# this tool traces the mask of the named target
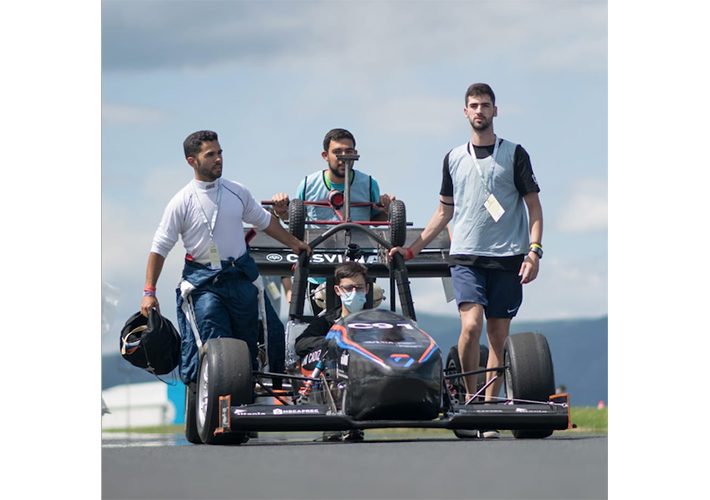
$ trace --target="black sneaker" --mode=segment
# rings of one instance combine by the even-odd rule
[[[479,439],[479,431],[477,430],[459,429],[455,429],[454,432],[455,436],[461,439]]]
[[[344,433],[342,439],[344,441],[364,441],[364,431],[358,429],[354,429]]]
[[[342,432],[340,431],[325,431],[322,438],[324,442],[337,442],[341,441]]]

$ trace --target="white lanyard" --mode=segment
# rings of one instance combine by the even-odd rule
[[[212,220],[210,225],[204,208],[200,202],[194,183],[192,183],[192,187],[197,203],[200,207],[204,224],[206,225],[210,235],[210,244],[209,249],[210,267],[214,270],[221,269],[221,261],[219,253],[214,240],[214,230],[221,200],[222,188],[221,184],[217,179],[218,189],[217,198],[212,213]]]
[[[213,210],[211,220],[211,224],[208,220],[204,208],[200,202],[194,183],[191,184],[197,202],[200,207],[203,220],[204,224],[206,225],[210,235],[210,237],[214,242],[214,236],[213,234],[219,209],[221,199],[222,189],[221,183],[219,181],[215,181],[218,183],[218,189],[217,198]]]
[[[487,196],[490,196],[491,192],[488,186],[488,183],[484,177],[482,171],[481,167],[476,156],[474,144],[469,143],[471,149],[469,151],[477,170]],[[493,153],[491,154],[493,162],[489,174],[488,179],[492,182],[498,151],[499,142],[497,136],[495,136],[495,141]]]

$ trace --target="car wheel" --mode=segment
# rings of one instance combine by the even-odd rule
[[[248,440],[247,432],[233,432],[215,435],[214,431],[218,428],[219,418],[219,396],[231,395],[231,405],[236,406],[251,403],[253,398],[253,390],[251,357],[247,344],[242,340],[231,338],[215,338],[205,343],[201,355],[198,374],[196,406],[195,410],[197,431],[202,442],[209,444],[240,444]]]
[[[389,219],[390,243],[394,246],[404,246],[406,242],[406,210],[404,202],[400,200],[393,200],[389,207]]]
[[[505,390],[506,398],[516,400],[548,402],[549,398],[555,391],[554,370],[549,346],[546,337],[540,333],[527,332],[510,335],[506,340],[503,351],[505,369]],[[549,436],[554,432],[551,430],[512,430],[514,438],[544,438]]]
[[[303,241],[305,236],[305,230],[306,210],[304,201],[297,198],[292,200],[291,200],[288,208],[289,212],[288,229],[290,234]]]
[[[453,346],[448,353],[446,363],[446,369],[447,373],[461,373],[462,370],[458,353],[458,346]],[[480,344],[479,347],[479,368],[484,370],[487,366],[489,351],[486,345]],[[464,382],[462,378],[455,378],[449,385],[451,385],[456,394],[465,394],[466,392]],[[477,378],[477,392],[485,383],[485,376],[479,374]],[[460,403],[464,403],[464,401],[460,401]]]
[[[187,441],[193,444],[203,444],[201,439],[197,430],[196,417],[197,384],[195,382],[191,382],[186,385],[185,400],[185,434]]]
[[[462,371],[457,346],[453,346],[449,351],[446,361],[446,373],[461,373]],[[457,398],[462,405],[465,401],[460,401],[463,399],[466,392],[463,378],[459,377],[460,378],[451,379],[448,384],[451,394]]]
[[[460,360],[458,353],[458,346],[453,346],[447,355],[446,368],[447,373],[460,373],[463,371],[461,367]],[[451,390],[454,395],[462,395],[466,393],[465,386],[462,378],[453,379],[449,385]],[[486,368],[488,359],[489,351],[487,346],[481,344],[479,347],[479,366],[481,369]],[[454,435],[460,439],[474,439],[478,437],[477,431],[467,430],[461,430],[453,429]],[[485,376],[478,375],[477,380],[477,391],[485,384]],[[465,396],[463,401],[459,400],[459,404],[465,403]]]

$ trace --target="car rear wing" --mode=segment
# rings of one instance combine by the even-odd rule
[[[368,267],[369,275],[373,277],[390,277],[390,265],[387,261],[387,248],[370,237],[369,233],[386,242],[389,238],[389,229],[374,227],[366,227],[367,231],[350,230],[337,232],[319,243],[309,262],[309,276],[318,277],[327,277],[332,276],[336,267],[348,259],[349,253],[356,252],[356,259]],[[255,261],[261,275],[268,276],[291,276],[299,257],[289,249],[265,233],[257,231],[249,242],[251,256]],[[413,259],[405,261],[408,277],[450,277],[448,262],[450,241],[447,231],[442,231],[434,240]],[[315,241],[332,228],[307,228],[304,241],[309,242]],[[423,228],[409,228],[407,232],[405,247],[410,246],[422,232]],[[254,230],[246,228],[245,235]]]

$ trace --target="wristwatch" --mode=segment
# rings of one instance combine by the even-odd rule
[[[541,246],[537,244],[531,244],[529,250],[529,252],[533,252],[537,255],[539,259],[542,259],[543,255],[543,251]]]

